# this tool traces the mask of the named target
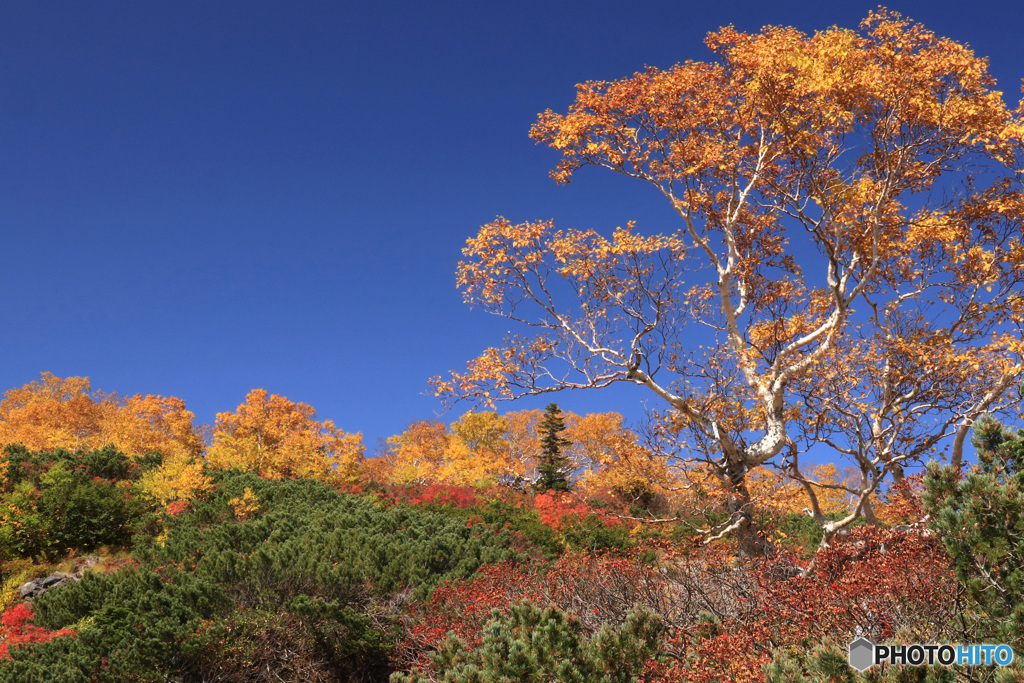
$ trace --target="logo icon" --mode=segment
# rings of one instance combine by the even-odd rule
[[[849,665],[858,671],[862,672],[871,667],[874,663],[874,644],[870,641],[864,638],[859,638],[849,644]]]

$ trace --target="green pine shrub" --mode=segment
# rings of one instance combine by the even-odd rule
[[[605,623],[595,634],[586,634],[579,620],[554,607],[542,609],[527,601],[512,606],[507,616],[494,609],[490,622],[486,624],[481,644],[475,648],[451,633],[434,658],[434,667],[441,674],[435,680],[445,683],[503,683],[507,681],[526,683],[626,683],[639,680],[646,662],[656,656],[664,625],[651,611],[639,608],[630,611],[624,622],[616,627]],[[431,679],[416,671],[409,674],[394,673],[390,683],[427,683]]]
[[[1002,642],[1012,645],[1017,653],[1024,651],[1024,430],[1013,431],[989,416],[975,422],[972,441],[978,456],[978,464],[963,475],[949,466],[941,467],[935,462],[930,463],[924,482],[923,503],[932,520],[930,525],[937,532],[954,564],[957,580],[966,587],[975,607],[964,612],[965,630],[980,642]]]
[[[864,672],[859,672],[848,665],[848,649],[832,643],[824,643],[807,652],[791,649],[778,651],[772,662],[765,666],[765,683],[955,683],[957,679],[955,669],[938,666],[879,666],[870,668]]]
[[[388,653],[399,637],[399,607],[408,600],[425,597],[440,582],[469,577],[484,563],[525,560],[533,554],[512,531],[483,524],[468,525],[458,516],[402,505],[384,505],[376,496],[343,494],[313,480],[267,481],[245,472],[218,472],[214,491],[177,516],[151,514],[137,523],[146,533],[134,536],[133,566],[108,574],[88,574],[82,581],[42,595],[36,602],[36,623],[46,628],[71,628],[77,635],[17,649],[11,661],[0,663],[0,681],[52,680],[128,681],[173,680],[383,680],[388,672]],[[257,510],[240,520],[232,503],[248,490],[260,503]]]

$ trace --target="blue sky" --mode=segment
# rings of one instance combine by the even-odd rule
[[[6,0],[0,9],[0,390],[20,386],[46,372],[86,376],[101,390],[181,396],[200,422],[213,422],[216,411],[233,410],[255,386],[305,402],[347,431],[362,431],[371,452],[377,440],[442,411],[426,383],[496,342],[508,326],[462,304],[453,273],[466,238],[499,213],[514,221],[553,218],[558,225],[607,231],[634,219],[642,231],[672,231],[672,215],[651,189],[608,174],[583,170],[570,187],[556,187],[546,174],[558,157],[526,137],[538,111],[567,109],[578,81],[625,77],[648,65],[660,67],[710,56],[701,41],[707,32],[727,23],[752,32],[767,24],[793,25],[805,31],[857,24],[874,4],[870,2],[442,2],[64,2]],[[889,6],[991,58],[991,68],[1010,101],[1017,102],[1024,63],[1024,6],[1017,2],[931,2],[890,2]],[[635,419],[642,415],[643,390],[627,388],[556,397],[564,410],[617,410]],[[543,407],[547,398],[507,406]]]

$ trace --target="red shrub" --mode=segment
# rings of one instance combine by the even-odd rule
[[[406,618],[408,631],[399,649],[398,661],[425,670],[430,670],[430,656],[450,631],[469,643],[480,644],[483,629],[494,609],[506,614],[511,605],[527,599],[540,605],[554,605],[578,618],[586,629],[595,630],[606,621],[620,623],[634,603],[656,604],[661,582],[656,570],[627,557],[580,555],[565,555],[553,564],[531,566],[502,563],[481,567],[473,579],[446,584],[437,588],[426,603],[412,608]]]
[[[170,516],[175,517],[185,512],[190,508],[190,504],[188,501],[180,500],[176,500],[169,503],[166,507],[166,511]]]
[[[688,658],[687,665],[651,666],[646,681],[661,682],[684,680],[705,683],[732,681],[763,681],[763,667],[778,648],[831,638],[842,642],[860,634],[876,642],[892,637],[900,628],[914,626],[927,643],[943,640],[941,633],[928,632],[928,624],[942,625],[952,623],[956,590],[948,557],[935,538],[868,527],[819,554],[817,572],[806,579],[794,575],[795,562],[777,559],[749,569],[731,569],[737,578],[726,593],[714,596],[706,588],[700,598],[720,620],[713,629],[683,628],[670,633],[667,648],[680,662]]]
[[[440,586],[426,603],[413,608],[406,618],[407,634],[399,650],[398,661],[430,672],[430,656],[450,630],[472,645],[478,644],[493,608],[506,613],[510,605],[523,600],[556,606],[579,619],[584,628],[593,632],[603,623],[620,623],[633,605],[642,604],[659,615],[667,628],[662,650],[668,655],[668,664],[650,663],[644,679],[653,683],[683,680],[699,683],[763,681],[763,667],[780,648],[831,638],[843,642],[857,633],[877,641],[889,638],[902,628],[911,626],[932,642],[950,637],[934,630],[953,622],[955,587],[947,554],[935,539],[919,534],[873,528],[861,529],[817,556],[817,572],[802,579],[796,558],[781,554],[755,565],[738,566],[728,543],[689,551],[663,549],[660,563],[654,567],[627,556],[566,555],[551,564],[517,565],[507,563],[482,567],[473,579]],[[715,623],[708,623],[701,613],[713,615]]]
[[[430,504],[447,505],[459,508],[472,507],[481,503],[474,488],[440,484],[430,484],[408,499],[410,504]]]
[[[599,516],[605,525],[611,526],[622,523],[619,519],[607,516],[588,504],[575,498],[571,494],[552,492],[548,493],[538,493],[533,500],[533,506],[540,513],[541,522],[559,531],[565,526],[580,522],[588,516],[593,514]]]
[[[24,643],[39,643],[46,642],[55,637],[74,634],[72,630],[64,629],[57,631],[52,631],[35,626],[31,623],[32,613],[32,608],[22,602],[7,609],[0,619],[1,626],[0,631],[0,658],[6,659],[10,657],[9,648]]]

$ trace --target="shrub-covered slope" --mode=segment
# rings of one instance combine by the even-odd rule
[[[372,495],[342,494],[311,480],[269,481],[231,470],[218,475],[215,491],[181,515],[150,516],[141,526],[150,533],[135,536],[134,565],[111,574],[89,574],[80,582],[42,596],[35,604],[35,624],[49,629],[72,628],[76,635],[12,650],[13,659],[0,666],[0,681],[257,680],[378,680],[387,675],[387,652],[398,637],[395,607],[410,597],[421,597],[442,580],[469,577],[481,564],[525,558],[525,551],[509,531],[481,524],[467,525],[463,519],[406,505],[385,505]]]

